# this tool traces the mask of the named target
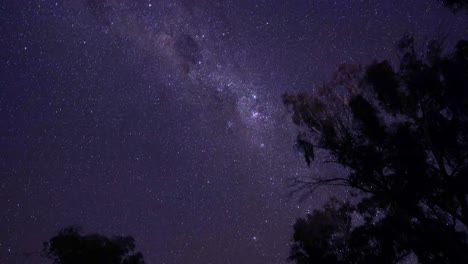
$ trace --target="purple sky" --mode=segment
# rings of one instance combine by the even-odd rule
[[[295,219],[322,204],[332,195],[344,198],[347,194],[333,189],[322,189],[302,204],[289,196],[288,180],[297,177],[332,174],[333,170],[317,163],[308,168],[294,146],[296,129],[280,99],[283,92],[310,91],[324,83],[340,63],[367,63],[373,59],[395,59],[395,44],[404,33],[414,33],[420,45],[431,38],[448,34],[447,45],[452,45],[455,39],[468,37],[468,16],[466,12],[454,15],[436,0],[410,1],[343,0],[339,1],[299,1],[117,0],[80,0],[46,1],[7,0],[0,3],[0,150],[0,263],[46,263],[34,254],[42,249],[42,243],[63,227],[74,224],[82,226],[85,232],[97,232],[108,235],[132,235],[148,263],[285,263]]]

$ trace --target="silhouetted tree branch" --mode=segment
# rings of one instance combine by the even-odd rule
[[[327,162],[338,163],[346,168],[345,176],[296,181],[296,190],[311,192],[324,185],[340,185],[359,191],[365,196],[352,211],[348,204],[330,206],[323,211],[317,211],[305,220],[300,219],[295,227],[295,241],[290,258],[298,263],[394,263],[410,256],[417,258],[420,263],[468,263],[468,244],[466,232],[468,225],[468,41],[460,40],[452,54],[443,55],[441,41],[431,41],[423,56],[418,56],[411,36],[406,36],[399,42],[400,66],[396,69],[387,61],[373,63],[366,67],[351,65],[340,66],[332,81],[314,94],[283,95],[283,101],[291,111],[293,122],[301,128],[297,145],[304,155],[306,163],[310,166],[316,158],[315,148],[319,147],[333,158]],[[346,240],[339,247],[320,244],[343,231],[331,223],[323,224],[323,215],[333,215],[338,213],[349,214],[358,213],[365,223],[349,229],[346,236],[339,235]],[[308,232],[309,225],[317,225],[330,229],[329,233],[314,233],[313,238],[322,241],[318,244],[305,240],[312,239],[299,232]]]

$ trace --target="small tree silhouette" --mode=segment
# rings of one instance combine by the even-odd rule
[[[80,234],[80,228],[72,226],[62,229],[56,236],[52,237],[49,241],[44,243],[44,255],[56,264],[81,264],[85,263],[90,264],[144,264],[143,255],[139,252],[135,252],[135,246],[134,239],[128,236],[126,237],[118,236],[111,238],[96,234],[88,235],[84,236]]]
[[[468,0],[442,0],[442,2],[454,12],[457,12],[464,9],[468,9]]]

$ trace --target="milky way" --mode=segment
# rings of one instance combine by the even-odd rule
[[[347,197],[347,193],[331,188],[321,189],[304,202],[290,196],[289,181],[296,177],[322,176],[337,173],[334,168],[316,163],[309,169],[294,147],[296,129],[280,99],[284,92],[312,92],[329,78],[338,65],[345,63],[367,63],[373,59],[395,59],[395,44],[404,33],[413,33],[421,47],[427,39],[447,34],[447,45],[453,45],[453,40],[468,36],[467,13],[453,14],[436,0],[415,1],[409,4],[404,1],[255,1],[128,0],[29,1],[7,0],[0,3],[1,146],[0,263],[47,263],[38,256],[42,243],[63,227],[74,224],[82,226],[85,231],[112,235],[121,234],[133,236],[148,263],[286,263],[294,219],[323,204],[330,196]]]

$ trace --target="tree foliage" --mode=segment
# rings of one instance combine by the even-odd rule
[[[139,252],[135,252],[135,243],[133,238],[128,236],[126,237],[118,236],[111,238],[96,234],[88,235],[85,236],[80,234],[79,228],[75,227],[67,227],[60,231],[56,236],[52,237],[49,241],[44,243],[44,255],[48,258],[52,260],[54,264],[80,264],[84,263],[91,264],[144,264],[143,255]]]
[[[364,198],[354,207],[346,204],[326,208],[298,221],[295,226],[294,244],[290,258],[298,263],[394,263],[411,255],[415,255],[420,263],[468,263],[468,243],[466,230],[468,225],[468,41],[460,40],[451,54],[443,54],[441,42],[431,41],[423,55],[416,52],[412,37],[404,37],[399,44],[400,63],[396,70],[389,61],[375,62],[367,66],[344,65],[340,67],[332,82],[313,94],[283,95],[283,101],[293,113],[293,120],[302,130],[298,137],[298,147],[303,151],[307,164],[315,159],[315,148],[324,149],[333,162],[340,164],[346,168],[346,175],[334,178],[317,178],[304,184],[313,189],[324,184],[343,185],[359,191]],[[354,212],[363,217],[365,223],[343,229],[334,222]],[[326,230],[318,235],[313,229],[321,226]],[[339,236],[344,243],[335,244],[333,236]]]
[[[442,0],[443,4],[450,8],[453,12],[457,12],[464,9],[468,9],[468,0]]]

